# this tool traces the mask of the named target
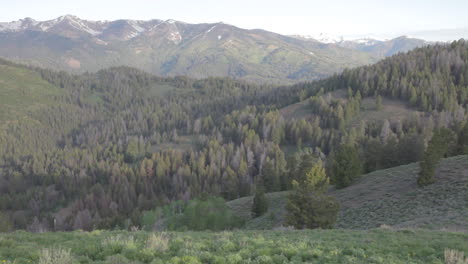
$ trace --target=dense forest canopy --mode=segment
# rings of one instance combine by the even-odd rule
[[[323,80],[287,86],[260,85],[224,78],[192,79],[185,77],[160,78],[129,67],[120,67],[79,75],[23,66],[0,60],[0,80],[2,92],[0,122],[0,220],[10,222],[11,228],[37,231],[106,228],[140,225],[142,212],[178,200],[187,200],[209,194],[231,199],[253,194],[260,184],[267,192],[291,189],[291,181],[313,166],[312,160],[322,159],[327,170],[333,172],[328,161],[336,157],[339,145],[352,145],[361,156],[363,171],[370,171],[418,161],[435,128],[450,128],[457,135],[466,135],[468,95],[468,43],[461,40],[448,45],[436,45],[393,56],[374,65],[348,70]],[[382,109],[382,98],[402,101],[414,111],[412,115],[393,120],[357,120],[366,100],[376,100],[376,110]],[[307,118],[285,118],[283,108],[299,102],[305,103],[310,114]],[[16,82],[28,75],[26,84]],[[344,97],[335,96],[341,90]],[[331,184],[336,184],[332,174]],[[26,105],[19,102],[34,102]],[[463,152],[462,148],[453,151]]]

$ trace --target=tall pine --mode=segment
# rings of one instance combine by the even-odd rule
[[[293,187],[294,189],[289,196],[286,208],[287,210],[286,223],[298,229],[332,228],[336,220],[339,209],[339,205],[334,197],[326,195],[325,193],[328,187],[329,180],[320,161],[305,173],[305,177],[299,181],[293,180]]]
[[[348,145],[342,145],[336,152],[332,161],[331,169],[333,177],[335,183],[337,188],[343,188],[349,186],[357,178],[361,175],[363,165],[361,161],[358,149],[356,147]]]

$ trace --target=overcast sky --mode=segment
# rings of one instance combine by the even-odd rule
[[[237,0],[233,1],[213,0],[126,0],[76,0],[72,1],[60,0],[0,0],[0,21],[6,22],[27,17],[31,17],[37,20],[48,20],[66,14],[72,14],[84,19],[97,20],[111,20],[123,18],[134,19],[173,19],[191,23],[214,22],[220,21],[248,29],[260,28],[284,34],[316,34],[322,32],[334,35],[363,35],[372,33],[376,35],[390,35],[432,30],[460,28],[468,28],[468,0],[341,0]]]

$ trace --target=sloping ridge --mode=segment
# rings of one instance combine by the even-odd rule
[[[341,207],[335,228],[358,229],[367,229],[379,227],[385,225],[395,228],[421,228],[439,230],[468,231],[468,155],[452,157],[442,160],[437,171],[435,184],[421,188],[416,185],[419,169],[419,164],[415,163],[377,171],[364,175],[351,186],[340,190],[331,189],[329,194],[334,196],[340,201]],[[251,217],[250,212],[253,196],[245,197],[227,202],[228,206],[237,214],[246,220],[246,229],[267,229],[279,227],[284,225],[285,208],[288,192],[267,193],[267,198],[270,202],[269,211],[263,216],[256,218]]]
[[[398,228],[417,227],[431,229],[445,229],[463,231],[468,231],[468,156],[457,156],[443,160],[437,170],[435,183],[420,189],[416,183],[420,166],[416,163],[373,172],[364,176],[360,180],[350,187],[332,192],[332,194],[340,200],[342,208],[336,226],[340,228],[364,229],[387,225]]]

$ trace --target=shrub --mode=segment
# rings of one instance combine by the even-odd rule
[[[40,254],[39,260],[38,264],[72,264],[74,261],[69,249],[66,249],[56,248],[54,249],[43,249]]]
[[[0,232],[4,233],[5,232],[9,232],[13,230],[13,226],[8,216],[3,214],[0,211]]]
[[[451,249],[445,249],[444,254],[445,263],[448,264],[467,264],[468,262],[468,258],[465,259],[464,254],[464,252],[459,251]]]
[[[165,252],[169,247],[169,240],[168,236],[163,233],[158,234],[156,233],[152,233],[148,238],[146,242],[146,248],[154,251],[161,252]]]
[[[215,231],[226,230],[240,227],[244,222],[230,210],[223,199],[218,197],[210,197],[203,200],[195,199],[181,206],[180,202],[174,202],[179,205],[176,207],[172,204],[167,206],[162,210],[164,211],[163,216],[169,230],[183,231],[188,230],[195,230],[199,231],[206,230],[211,230]]]
[[[119,234],[120,235],[116,235],[105,238],[102,242],[102,246],[105,248],[108,248],[111,252],[118,253],[122,252],[125,249],[136,249],[137,247],[136,241],[134,237],[132,236],[126,236]]]
[[[129,264],[132,262],[125,257],[126,256],[121,255],[114,255],[106,258],[106,264]]]
[[[153,211],[147,211],[143,212],[141,222],[144,229],[144,230],[148,231],[153,230],[153,228],[155,224],[158,217],[158,212],[155,210],[151,210]]]

